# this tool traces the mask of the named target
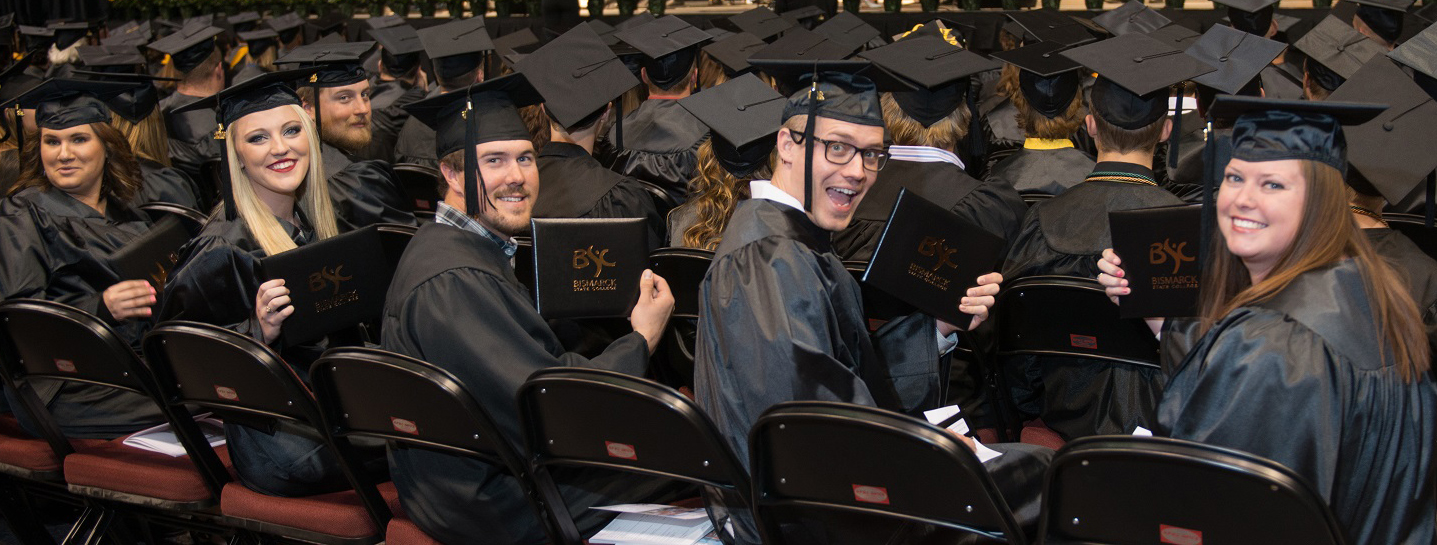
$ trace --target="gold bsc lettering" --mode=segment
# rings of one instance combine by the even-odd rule
[[[308,279],[310,291],[314,292],[321,291],[328,285],[332,283],[333,287],[333,295],[338,295],[341,282],[352,279],[352,276],[342,276],[342,269],[344,265],[341,265],[332,269],[323,266],[320,271],[311,274]]]
[[[1150,245],[1149,254],[1150,264],[1157,265],[1164,263],[1171,259],[1173,263],[1173,269],[1172,274],[1176,274],[1181,266],[1183,262],[1194,262],[1196,258],[1185,254],[1186,241],[1180,243],[1175,245],[1171,243],[1170,239],[1166,239],[1160,243],[1154,243]]]
[[[933,237],[925,237],[920,243],[918,250],[919,254],[924,256],[937,257],[937,262],[930,270],[936,272],[941,268],[945,266],[956,269],[958,266],[949,259],[957,252],[957,249],[946,247],[946,239],[940,239]]]
[[[604,267],[612,267],[618,265],[614,262],[608,261],[606,257],[609,249],[600,250],[596,252],[591,244],[587,249],[576,249],[573,253],[573,268],[576,270],[581,270],[592,264],[596,267],[594,278],[598,278]]]

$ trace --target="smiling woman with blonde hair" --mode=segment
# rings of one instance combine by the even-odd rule
[[[294,311],[283,279],[263,281],[260,260],[337,234],[337,226],[327,190],[315,128],[287,83],[310,72],[301,70],[263,75],[231,87],[187,107],[214,107],[218,113],[227,168],[220,187],[225,204],[215,211],[199,235],[180,251],[180,257],[161,298],[159,316],[164,320],[189,320],[219,325],[254,338],[275,348],[300,377],[306,377],[309,364],[326,348],[323,343],[297,344],[281,342],[281,325]],[[322,447],[322,438],[284,424],[266,431],[230,422],[226,424],[229,451],[242,484],[270,495],[294,496],[342,490],[347,482]]]

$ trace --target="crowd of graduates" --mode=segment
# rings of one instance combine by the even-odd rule
[[[0,75],[0,297],[60,302],[101,319],[136,350],[156,323],[181,319],[218,325],[271,346],[300,377],[330,347],[366,345],[420,359],[455,374],[517,445],[522,437],[514,396],[532,372],[556,366],[596,367],[659,380],[691,394],[739,456],[747,461],[749,431],[762,411],[787,400],[827,400],[868,405],[910,415],[956,403],[976,429],[1004,426],[1008,411],[1048,440],[989,444],[1001,455],[984,463],[1020,522],[1031,531],[1038,515],[1043,470],[1063,441],[1136,431],[1232,448],[1281,462],[1311,483],[1354,543],[1431,543],[1437,536],[1437,394],[1429,371],[1437,329],[1437,260],[1387,222],[1392,214],[1432,214],[1437,128],[1437,27],[1408,0],[1362,0],[1309,23],[1279,15],[1272,0],[1231,0],[1224,23],[1194,29],[1133,1],[1090,18],[1045,10],[1012,12],[990,33],[939,18],[889,37],[851,13],[745,11],[701,29],[677,17],[634,16],[612,27],[598,20],[492,36],[483,18],[455,19],[417,29],[395,16],[316,24],[294,14],[265,19],[252,12],[175,21],[0,23],[5,66]],[[995,356],[991,315],[1005,285],[1033,276],[1058,275],[1096,281],[1117,306],[1131,293],[1124,264],[1146,258],[1116,254],[1108,213],[1187,204],[1204,209],[1201,293],[1197,315],[1147,318],[1161,349],[1159,366],[1106,365],[1072,356]],[[643,271],[638,302],[625,320],[545,320],[515,262],[534,218],[639,218],[652,248],[679,247],[709,252],[693,319],[671,319],[676,295],[662,275]],[[914,193],[1003,241],[1002,263],[966,284],[957,325],[917,311],[875,323],[850,268],[874,257],[899,195]],[[516,480],[491,464],[422,449],[373,447],[366,466],[394,480],[405,515],[439,542],[540,543],[546,539]],[[284,339],[295,287],[266,275],[261,260],[379,223],[419,227],[395,267],[380,320],[309,343]],[[314,430],[236,417],[224,425],[238,481],[259,493],[290,497],[330,493],[350,485]],[[145,396],[91,385],[40,381],[36,392],[69,437],[112,439],[165,421]],[[664,503],[698,495],[693,486],[581,468],[555,476],[582,533],[592,536],[613,514],[586,508],[619,503]],[[110,259],[174,211],[194,222],[192,236],[160,279],[124,278]],[[761,543],[752,512],[729,505],[726,541]],[[841,523],[786,529],[814,543],[851,542]],[[680,342],[691,363],[659,349]]]

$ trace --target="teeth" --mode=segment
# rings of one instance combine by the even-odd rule
[[[283,169],[288,168],[294,164],[294,160],[286,160],[274,164],[269,167],[272,169],[279,170]]]
[[[1261,229],[1267,227],[1266,224],[1244,219],[1234,218],[1233,221],[1234,226],[1246,229]]]
[[[850,196],[856,195],[856,191],[854,190],[843,188],[831,188],[840,193]]]
[[[507,202],[519,202],[523,200],[523,197],[514,196],[512,197],[501,197],[500,200]]]

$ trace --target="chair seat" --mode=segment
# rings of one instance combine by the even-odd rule
[[[395,510],[394,515],[389,522],[386,531],[385,545],[441,545],[438,541],[429,536],[399,510]]]
[[[60,460],[46,441],[32,437],[20,426],[12,414],[0,415],[0,464],[37,473],[59,473],[62,469]],[[71,445],[78,451],[102,445],[108,441],[99,439],[70,439]]]
[[[1036,419],[1025,424],[1020,433],[1020,442],[1035,445],[1047,447],[1056,450],[1061,449],[1067,442],[1056,432],[1047,427],[1040,419]]]
[[[257,521],[345,538],[358,538],[376,535],[380,532],[367,512],[357,493],[350,490],[312,496],[292,498],[272,496],[251,490],[235,481],[224,485],[221,497],[221,511],[226,516]],[[378,491],[392,510],[398,505],[398,495],[393,483],[387,482],[377,486]]]
[[[202,502],[211,498],[202,478],[188,456],[173,457],[124,445],[120,438],[66,457],[64,464],[65,478],[71,487],[87,487],[173,502]],[[232,468],[227,448],[222,446],[214,450],[226,468]]]

